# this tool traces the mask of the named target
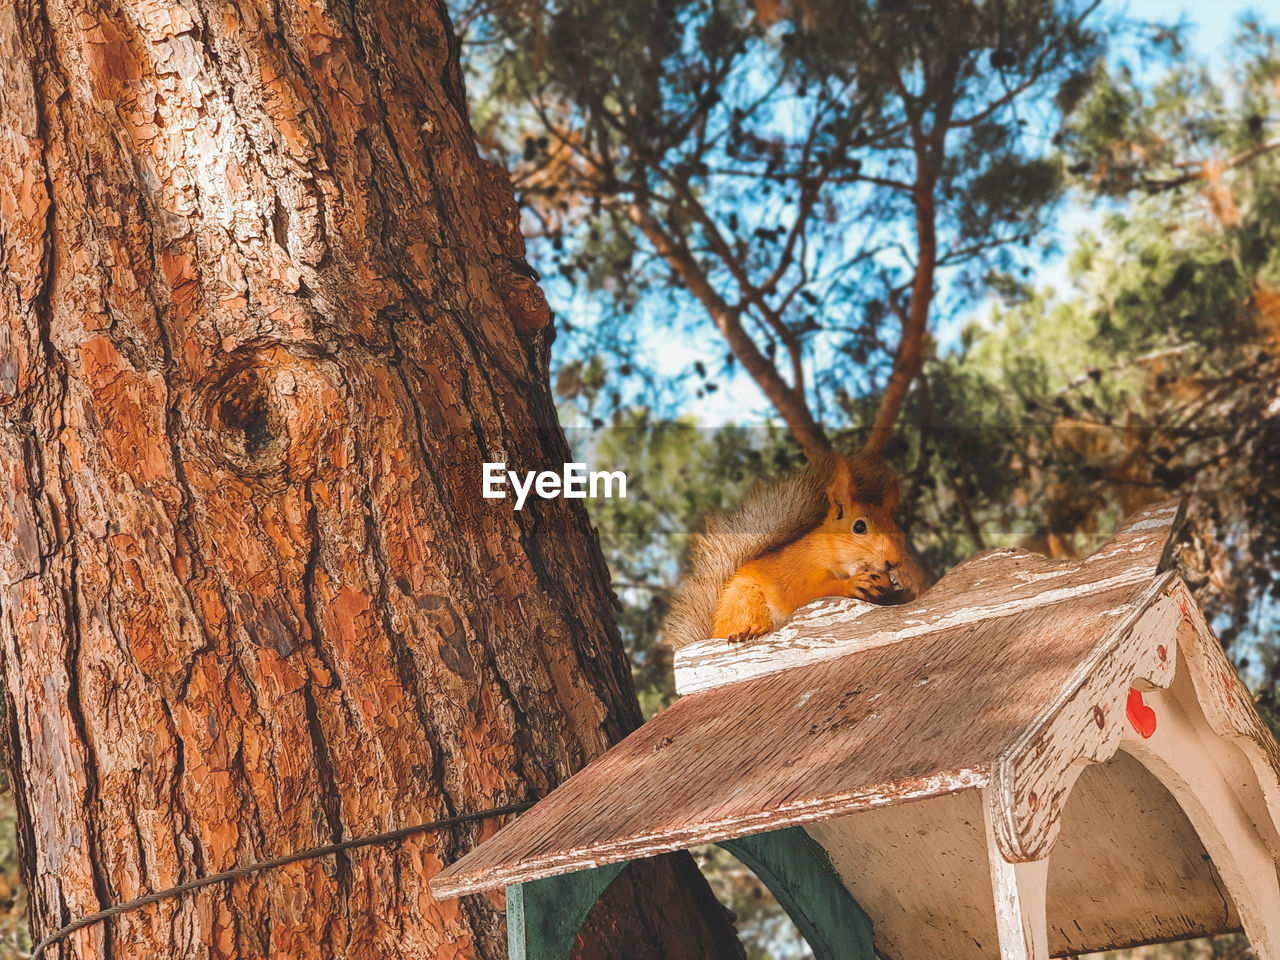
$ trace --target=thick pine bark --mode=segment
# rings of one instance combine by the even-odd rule
[[[536,469],[568,460],[545,380],[548,308],[520,261],[523,249],[508,181],[476,157],[452,35],[442,6],[429,0],[10,0],[0,4],[0,653],[12,772],[35,936],[98,908],[215,871],[350,837],[541,795],[640,721],[601,556],[580,504],[481,500],[482,461]],[[75,935],[54,957],[500,957],[504,941],[499,899],[435,902],[428,877],[499,825],[493,821],[289,867],[149,907]],[[589,944],[598,955],[625,955],[642,942],[653,956],[719,956],[731,951],[723,918],[685,867],[664,865],[627,887],[592,922],[623,945]]]

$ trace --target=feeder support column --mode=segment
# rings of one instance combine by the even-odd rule
[[[987,844],[1001,960],[1049,960],[1046,911],[1046,894],[1049,857],[1029,862],[1011,863],[1003,858],[990,813],[992,797],[987,796],[984,803]]]

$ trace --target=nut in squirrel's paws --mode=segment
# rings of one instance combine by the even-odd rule
[[[846,595],[858,599],[873,603],[882,603],[887,596],[895,589],[889,572],[874,572],[865,567],[860,570],[854,572],[850,577],[851,582],[847,588]]]
[[[877,602],[886,605],[898,605],[910,602],[918,598],[929,585],[922,570],[914,560],[910,560],[905,566],[896,566],[887,571],[888,587]]]

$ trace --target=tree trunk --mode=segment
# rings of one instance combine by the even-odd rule
[[[640,722],[602,557],[580,504],[481,499],[481,463],[556,469],[569,458],[546,383],[549,309],[528,274],[508,179],[476,156],[453,36],[442,4],[428,0],[8,0],[0,5],[0,653],[12,776],[35,937],[96,909],[242,863],[541,795]],[[496,958],[505,952],[500,899],[435,902],[429,876],[500,826],[494,820],[299,864],[161,902],[74,934],[52,957]],[[683,866],[668,864],[604,908],[623,944],[658,942],[654,956],[721,956],[734,952],[727,924]],[[680,943],[663,940],[668,912]]]

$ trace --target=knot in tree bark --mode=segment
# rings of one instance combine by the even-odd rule
[[[332,361],[300,354],[277,344],[237,350],[197,393],[195,416],[198,440],[205,456],[242,477],[289,483],[306,482],[329,461],[327,442],[346,418],[337,367]]]

